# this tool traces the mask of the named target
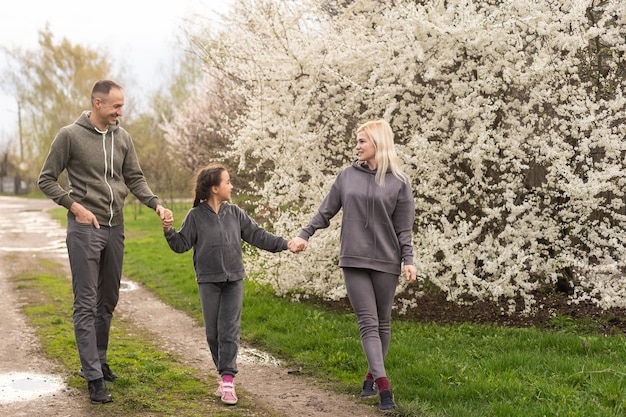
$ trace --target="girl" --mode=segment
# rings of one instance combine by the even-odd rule
[[[221,164],[211,164],[197,171],[195,179],[195,195],[193,207],[187,214],[182,223],[180,231],[176,231],[172,226],[174,218],[170,217],[162,222],[165,237],[171,249],[178,253],[183,253],[194,247],[193,262],[202,308],[207,340],[213,360],[221,379],[216,395],[220,396],[223,403],[233,405],[238,401],[234,385],[234,378],[238,371],[236,362],[239,343],[240,327],[245,273],[242,254],[242,239],[255,247],[272,252],[278,252],[288,249],[289,242],[285,239],[268,232],[258,225],[239,207],[230,203],[232,187],[228,170]]]

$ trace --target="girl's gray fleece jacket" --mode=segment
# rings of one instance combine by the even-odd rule
[[[242,252],[242,240],[258,248],[272,252],[279,252],[287,249],[287,240],[271,233],[262,228],[239,207],[228,203],[223,203],[218,214],[207,203],[202,203],[190,210],[185,217],[178,232],[173,227],[164,234],[171,249],[179,254],[193,248],[193,265],[198,283],[234,281],[243,279],[245,275]]]
[[[343,208],[340,244],[339,267],[365,268],[398,275],[401,273],[401,264],[413,265],[412,231],[415,215],[413,195],[409,184],[401,181],[390,172],[386,172],[384,187],[377,185],[375,181],[376,172],[355,162],[351,166],[344,168],[338,175],[328,194],[322,202],[317,212],[298,235],[307,241],[319,229],[327,228],[332,218]]]
[[[150,189],[141,170],[131,136],[118,124],[109,126],[108,130],[104,132],[98,130],[89,119],[90,112],[86,111],[72,124],[60,129],[51,145],[50,150],[39,176],[38,186],[46,196],[69,210],[73,202],[78,202],[95,215],[100,225],[109,226],[116,226],[123,223],[123,214],[124,202],[129,190],[144,204],[155,210],[159,200]],[[69,192],[62,188],[58,182],[58,176],[67,169]]]

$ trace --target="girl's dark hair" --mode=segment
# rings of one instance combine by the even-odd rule
[[[196,171],[195,179],[195,192],[193,207],[197,207],[201,203],[209,199],[211,186],[219,186],[221,179],[222,172],[226,171],[226,167],[224,165],[217,163],[212,163]]]

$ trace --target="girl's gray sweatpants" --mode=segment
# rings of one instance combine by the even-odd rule
[[[207,340],[214,364],[219,375],[236,375],[238,371],[237,364],[237,357],[240,340],[240,329],[244,287],[243,279],[216,283],[198,283],[199,293],[201,302]]]
[[[72,215],[68,215],[68,220],[66,241],[72,277],[72,284],[74,296],[73,315],[74,331],[82,369],[86,380],[91,381],[103,377],[101,367],[107,360],[107,353],[112,316],[118,302],[124,252],[124,226],[106,227],[102,226],[98,229],[91,224],[77,223]]]
[[[399,276],[395,274],[391,274],[368,269],[352,268],[343,268],[344,280],[351,305],[357,317],[362,345],[369,367],[368,371],[376,379],[387,376],[384,362],[391,340],[390,322],[393,302]]]

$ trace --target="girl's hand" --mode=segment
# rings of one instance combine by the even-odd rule
[[[308,245],[307,241],[299,237],[297,237],[291,240],[290,240],[288,244],[288,248],[291,252],[296,253],[300,252],[306,249]]]
[[[161,222],[162,223],[162,227],[165,232],[169,231],[172,228],[174,220],[173,215],[170,210],[169,214],[164,217]]]

